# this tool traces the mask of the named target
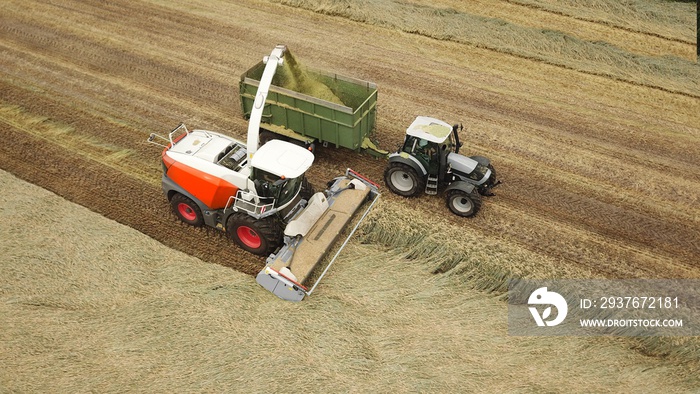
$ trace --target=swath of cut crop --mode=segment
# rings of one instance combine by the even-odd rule
[[[587,41],[595,42],[602,41],[631,52],[654,56],[661,56],[670,55],[694,61],[696,57],[696,49],[695,42],[674,37],[693,29],[678,30],[676,35],[664,37],[659,34],[647,31],[639,31],[598,20],[591,20],[564,12],[560,12],[523,2],[511,1],[494,2],[490,0],[473,0],[468,2],[457,0],[410,0],[410,3],[420,4],[443,8],[451,8],[458,11],[486,17],[505,20],[513,24],[536,28],[560,31]],[[617,18],[627,18],[628,26],[636,26],[638,30],[641,20],[637,15],[627,12]],[[657,13],[668,13],[668,6],[663,9],[659,9]],[[689,28],[692,21],[686,19],[685,23]],[[660,19],[653,19],[654,24],[662,21]],[[678,26],[683,26],[685,22],[676,22]],[[647,23],[650,28],[655,26]]]
[[[659,58],[635,54],[604,42],[589,42],[559,31],[526,27],[513,24],[503,20],[478,16],[448,8],[439,8],[428,5],[409,4],[392,0],[366,0],[361,3],[349,3],[326,0],[268,0],[275,2],[324,14],[344,17],[354,21],[389,28],[442,40],[458,42],[578,71],[696,98],[700,98],[700,71],[693,61],[670,57]]]

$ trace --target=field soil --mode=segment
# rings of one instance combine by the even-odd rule
[[[258,297],[252,277],[264,264],[263,259],[240,251],[221,231],[189,228],[175,219],[161,190],[160,148],[144,142],[151,132],[165,134],[179,124],[221,132],[245,140],[247,122],[241,112],[237,88],[239,76],[279,44],[286,44],[298,61],[308,67],[375,82],[379,86],[376,141],[390,151],[402,142],[405,129],[418,114],[464,124],[462,153],[490,157],[503,182],[475,218],[463,219],[450,214],[442,197],[428,196],[407,200],[383,190],[382,203],[347,256],[360,261],[400,247],[411,234],[432,240],[435,249],[396,266],[417,267],[423,281],[448,281],[429,298],[434,301],[449,291],[463,292],[483,307],[494,300],[465,290],[473,275],[503,282],[509,275],[560,278],[700,278],[700,106],[699,69],[692,61],[695,39],[662,18],[627,24],[628,13],[612,19],[573,8],[560,9],[551,1],[510,1],[502,7],[467,5],[473,2],[367,1],[360,6],[327,1],[135,1],[9,0],[0,12],[0,169],[139,232],[175,251],[167,252],[206,271],[256,291],[252,297],[239,292],[228,313],[274,317],[263,305],[292,315],[315,306],[278,307],[268,295]],[[345,149],[320,148],[308,178],[318,188],[350,167],[381,183],[385,161]],[[77,219],[38,205],[15,203],[12,209],[31,211],[21,220],[58,229]],[[371,301],[372,290],[338,291],[318,305],[325,312]],[[677,360],[663,352],[655,361],[672,372],[651,376],[650,388],[695,374],[674,369]],[[571,351],[594,363],[606,357],[595,352],[599,342],[579,341],[566,350],[554,349],[561,363]],[[621,388],[644,387],[648,369],[637,359],[616,383]],[[513,37],[530,36],[541,46],[516,50],[504,44]],[[307,339],[327,330],[356,332],[328,318]],[[23,253],[3,256],[3,269],[21,270]],[[4,381],[34,354],[28,343]],[[470,332],[472,322],[462,317],[447,332]],[[616,360],[638,356],[626,341],[613,351],[625,350]],[[374,273],[352,272],[359,282],[382,275],[376,266]],[[472,379],[486,370],[468,375],[446,368],[446,375]],[[244,359],[264,369],[267,364],[247,351]],[[294,359],[290,354],[277,354],[275,366]],[[490,377],[510,383],[520,378],[506,374]],[[491,342],[490,361],[499,358],[498,344]],[[457,258],[446,263],[432,252],[438,251]],[[403,301],[396,308],[432,308]],[[3,323],[24,328],[32,324],[14,319]],[[16,389],[35,389],[19,376]],[[523,387],[525,391],[542,391],[534,380]],[[262,331],[281,342],[283,323],[277,332]],[[410,346],[426,346],[414,332]],[[135,324],[133,335],[154,329]],[[501,329],[497,341],[513,345]],[[494,26],[503,28],[504,36],[489,34]],[[138,291],[154,303],[159,302],[143,288]],[[316,354],[304,348],[302,355],[313,360]],[[408,389],[437,388],[414,383]],[[11,251],[22,246],[20,241],[4,248]],[[319,357],[312,365],[321,366],[328,359]],[[388,332],[373,331],[375,341]],[[5,278],[2,289],[14,289]],[[363,313],[381,314],[367,306]],[[383,324],[409,324],[401,319]],[[16,231],[2,225],[8,236]],[[454,270],[465,263],[469,271]],[[410,22],[405,15],[421,16]],[[92,238],[88,230],[78,236]],[[251,330],[240,325],[235,332]]]

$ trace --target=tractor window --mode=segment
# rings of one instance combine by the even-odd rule
[[[404,144],[403,151],[410,154],[413,154],[415,150],[418,140],[418,138],[410,136],[406,136],[406,139]]]
[[[423,139],[418,139],[417,143],[414,149],[414,154],[418,156],[422,156],[424,160],[428,163],[433,162],[433,157],[437,152],[437,144]]]
[[[454,152],[455,150],[456,143],[454,133],[450,133],[447,142],[447,148],[445,148],[449,151]]]

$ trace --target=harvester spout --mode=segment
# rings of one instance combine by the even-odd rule
[[[283,65],[283,57],[286,50],[286,45],[277,45],[272,51],[270,55],[263,58],[263,61],[266,65],[258,87],[257,93],[250,116],[247,137],[247,144],[248,160],[250,161],[258,148],[259,130],[263,111],[271,83],[276,71],[277,67]]]

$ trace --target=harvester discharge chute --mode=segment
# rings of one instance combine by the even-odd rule
[[[266,267],[257,274],[256,282],[282,299],[293,301],[300,301],[307,295],[311,295],[320,281],[334,262],[376,202],[379,196],[378,185],[348,168],[345,176],[334,179],[324,193],[316,193],[309,201],[305,209],[295,216],[285,228],[284,244],[278,251],[267,258]],[[315,277],[345,228],[352,224],[357,212],[365,206],[364,211],[342,244],[317,278]]]

